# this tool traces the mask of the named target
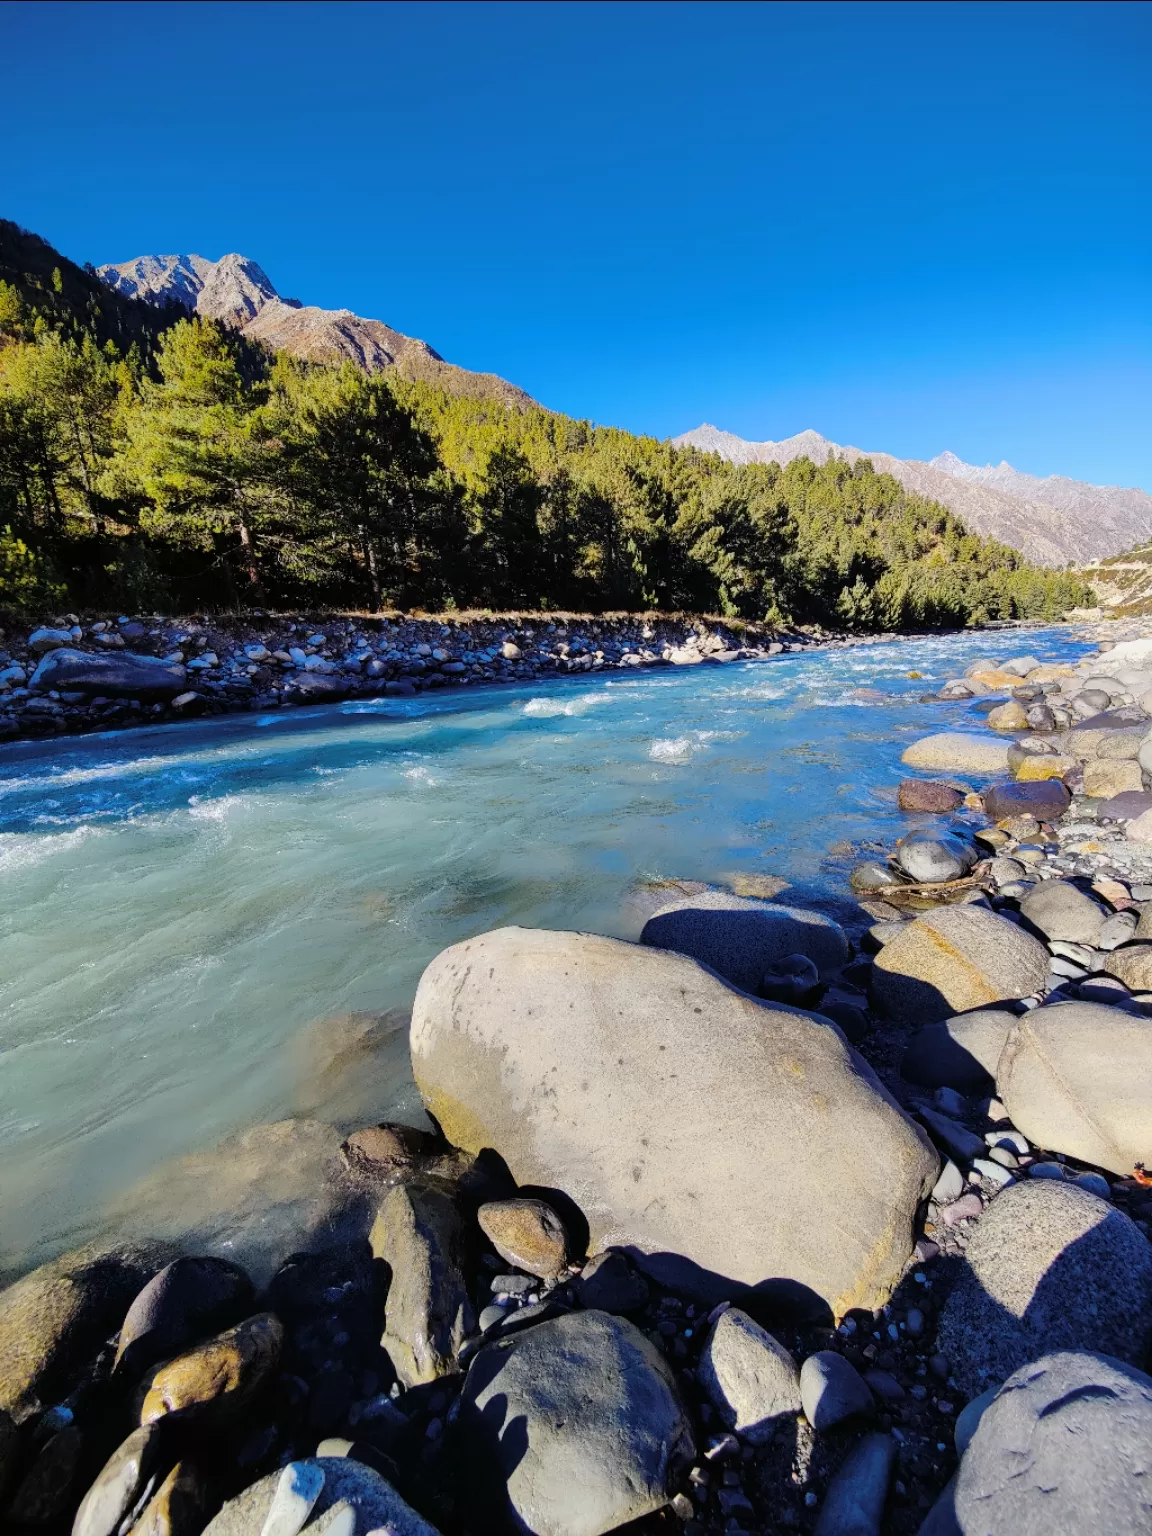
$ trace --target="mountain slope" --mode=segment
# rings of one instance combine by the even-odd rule
[[[783,464],[804,455],[821,464],[833,455],[851,462],[867,456],[878,471],[889,473],[906,488],[949,507],[971,531],[1015,547],[1040,564],[1059,565],[1106,558],[1152,536],[1152,497],[1140,490],[1100,487],[1055,476],[1042,479],[1017,472],[1006,464],[981,470],[946,452],[929,462],[899,459],[891,455],[838,445],[809,430],[778,442],[750,442],[706,424],[672,440],[674,444],[714,452],[735,463],[776,462]]]
[[[121,295],[158,304],[173,302],[194,313],[235,326],[248,338],[311,361],[329,363],[349,360],[371,372],[395,371],[407,378],[434,383],[452,392],[496,399],[506,405],[522,408],[535,402],[524,391],[493,374],[471,372],[448,363],[423,340],[409,337],[376,320],[363,318],[348,310],[328,310],[281,297],[261,267],[250,259],[233,252],[214,262],[194,254],[143,257],[98,268],[102,282]]]

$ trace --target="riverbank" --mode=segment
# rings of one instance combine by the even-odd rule
[[[907,741],[900,841],[853,857],[854,912],[839,922],[790,897],[786,881],[753,864],[727,880],[652,879],[635,885],[636,944],[561,927],[470,927],[424,970],[407,1038],[420,1091],[448,1139],[363,1122],[347,1136],[314,1119],[266,1125],[163,1169],[123,1205],[114,1257],[58,1260],[0,1297],[0,1400],[22,1421],[11,1450],[18,1527],[38,1496],[64,1526],[106,1454],[112,1458],[76,1536],[168,1530],[227,1536],[259,1536],[275,1500],[279,1530],[326,1530],[349,1499],[351,1531],[486,1533],[512,1523],[576,1536],[638,1520],[642,1531],[932,1534],[967,1525],[975,1499],[990,1530],[1141,1529],[1143,1487],[1131,1450],[1148,1436],[1152,1194],[1139,1171],[1152,1137],[1152,836],[1141,819],[1152,805],[1152,641],[1063,662],[1020,654],[973,661],[928,694],[969,724]],[[687,729],[652,742],[647,771],[666,800],[703,751]],[[881,691],[840,677],[838,707],[858,711],[856,758]],[[1012,1446],[1028,1434],[1038,1473],[1023,1478]],[[778,775],[763,788],[765,815],[788,791]],[[56,1304],[63,1280],[79,1300],[62,1324]],[[380,1038],[366,1032],[361,1072]]]

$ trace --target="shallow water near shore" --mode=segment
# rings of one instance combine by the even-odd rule
[[[1094,648],[1065,628],[942,637],[783,656],[768,662],[611,674],[209,721],[0,748],[0,1270],[20,1270],[98,1232],[109,1202],[158,1165],[256,1122],[306,1113],[347,1125],[388,1117],[419,1120],[402,1019],[425,963],[444,946],[501,924],[590,929],[634,939],[640,923],[627,898],[638,881],[670,877],[722,881],[736,872],[782,876],[794,884],[782,899],[844,907],[851,843],[890,846],[907,822],[894,803],[903,746],[930,730],[983,728],[969,705],[918,702],[977,657],[1071,660]],[[370,1059],[354,1049],[365,1016],[395,1011]]]

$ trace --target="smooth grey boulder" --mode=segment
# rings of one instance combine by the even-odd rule
[[[814,1536],[879,1536],[896,1447],[893,1437],[887,1434],[872,1433],[865,1436],[847,1455],[831,1481],[816,1523]]]
[[[133,1301],[121,1327],[114,1369],[127,1375],[140,1374],[150,1366],[181,1352],[185,1347],[234,1324],[253,1311],[254,1288],[241,1267],[218,1257],[181,1257],[155,1275]]]
[[[1125,1176],[1131,1175],[1137,1163],[1152,1164],[1152,1020],[1097,1002],[1067,1002],[1033,1010],[1017,1020],[999,1062],[996,1088],[1014,1124],[1032,1143]]]
[[[799,1379],[804,1414],[817,1433],[829,1429],[849,1418],[872,1413],[875,1402],[869,1387],[849,1361],[834,1351],[817,1351],[804,1361]]]
[[[484,1511],[483,1529],[504,1528],[537,1536],[598,1536],[666,1505],[695,1453],[691,1427],[672,1370],[662,1354],[631,1322],[598,1311],[584,1311],[552,1319],[481,1348],[468,1370],[455,1431],[463,1465],[470,1470],[469,1491]]]
[[[454,1370],[465,1339],[476,1329],[464,1268],[465,1232],[461,1215],[450,1192],[433,1184],[414,1180],[394,1186],[383,1199],[369,1237],[374,1257],[385,1261],[390,1271],[382,1344],[405,1388],[427,1383]]]
[[[972,1536],[1087,1536],[1087,1532],[1116,1536],[1152,1532],[1152,1379],[1139,1369],[1099,1353],[1051,1352],[1014,1372],[984,1412],[962,1460],[950,1499],[957,1530]]]
[[[590,1250],[624,1245],[650,1274],[717,1301],[757,1285],[836,1315],[886,1299],[911,1251],[914,1211],[936,1181],[937,1159],[925,1134],[902,1112],[837,1029],[806,1013],[760,1003],[683,955],[590,934],[504,928],[456,945],[431,961],[418,986],[411,1027],[412,1066],[426,1106],[451,1143],[472,1152],[491,1147],[503,1157],[518,1185],[563,1189],[588,1219]]]
[[[967,873],[977,861],[977,854],[972,847],[953,835],[945,833],[914,832],[899,840],[894,854],[900,867],[915,883],[938,883],[959,879]]]
[[[187,674],[184,664],[165,661],[159,658],[126,652],[109,655],[92,654],[61,646],[49,652],[40,662],[30,681],[30,687],[45,691],[52,690],[72,691],[94,695],[135,698],[145,701],[170,699],[186,690]]]
[[[1152,1295],[1152,1247],[1129,1216],[1082,1189],[1048,1179],[1035,1179],[1007,1187],[983,1212],[967,1248],[967,1263],[944,1307],[936,1340],[961,1388],[974,1395],[1004,1380],[1024,1362],[1056,1349],[1087,1349],[1139,1361],[1152,1321],[1148,1310]]]
[[[72,1527],[72,1536],[116,1536],[127,1516],[138,1504],[147,1486],[161,1468],[165,1431],[157,1421],[135,1429],[115,1451],[98,1474],[81,1503]]]
[[[1050,941],[1062,941],[1095,945],[1107,914],[1102,906],[1069,882],[1060,880],[1045,880],[1037,883],[1020,904],[1021,914]]]
[[[685,954],[707,966],[743,990],[756,994],[766,971],[785,957],[800,954],[811,960],[823,975],[840,968],[848,959],[847,939],[837,924],[818,913],[719,891],[709,891],[674,901],[649,918],[641,934],[641,944]]]
[[[733,1306],[722,1313],[713,1326],[704,1347],[697,1372],[699,1381],[725,1424],[753,1445],[770,1442],[781,1419],[801,1412],[799,1372],[790,1352],[743,1311]]]
[[[986,1090],[995,1079],[1001,1053],[1017,1020],[1014,1014],[999,1009],[982,1009],[925,1026],[909,1042],[902,1061],[901,1072],[906,1080],[933,1088],[947,1086],[966,1094]]]
[[[911,767],[934,770],[944,769],[989,775],[1005,771],[1008,765],[1008,743],[994,739],[985,734],[954,732],[945,732],[922,738],[905,749],[900,761]]]
[[[92,1245],[64,1255],[36,1269],[0,1293],[0,1406],[18,1422],[65,1395],[72,1381],[109,1336],[117,1330],[134,1296],[167,1258],[149,1245],[108,1250]]]
[[[1012,923],[972,904],[942,907],[916,918],[878,952],[873,964],[872,987],[878,1002],[893,1018],[913,1023],[926,1023],[1032,994],[1044,985],[1050,965],[1047,947]]]
[[[324,1484],[307,1518],[307,1536],[368,1536],[386,1531],[387,1536],[438,1536],[438,1532],[402,1499],[379,1472],[350,1457],[317,1457],[293,1465],[321,1470]],[[282,1478],[279,1469],[256,1482],[226,1503],[207,1526],[202,1536],[261,1536]]]

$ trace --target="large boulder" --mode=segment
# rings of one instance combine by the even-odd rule
[[[465,1339],[473,1330],[475,1322],[464,1271],[465,1231],[460,1213],[450,1190],[430,1181],[411,1180],[391,1188],[381,1205],[369,1237],[374,1257],[386,1262],[390,1275],[382,1343],[388,1352],[398,1376],[406,1387],[427,1383],[453,1370]]]
[[[187,673],[183,664],[145,655],[123,652],[114,655],[86,653],[65,646],[49,651],[40,662],[30,681],[30,686],[36,689],[73,691],[95,696],[136,698],[145,701],[171,699],[184,692],[187,686]]]
[[[1148,1488],[1152,1429],[1152,1379],[1139,1369],[1093,1352],[1058,1352],[1025,1364],[1008,1379],[984,1412],[965,1453],[950,1498],[951,1529],[983,1536],[1084,1536],[1088,1533],[1146,1533],[1152,1530],[1152,1502]],[[932,1530],[948,1529],[943,1522]]]
[[[472,1151],[493,1147],[505,1159],[518,1184],[563,1189],[582,1209],[590,1228],[589,1252],[615,1245],[633,1248],[649,1272],[718,1299],[744,1286],[770,1285],[810,1304],[820,1297],[837,1313],[878,1303],[896,1282],[910,1250],[913,1213],[935,1178],[937,1159],[925,1135],[904,1115],[836,1028],[801,1011],[759,1003],[686,957],[591,934],[505,928],[446,949],[424,972],[415,1000],[411,1041],[414,1072],[427,1106],[451,1142]]]
[[[800,953],[812,961],[823,974],[845,965],[849,955],[846,938],[837,924],[818,913],[719,891],[707,891],[670,902],[648,920],[641,933],[641,943],[687,955],[707,966],[745,991],[757,993],[766,971],[784,957]]]
[[[485,1517],[478,1528],[531,1532],[535,1536],[598,1536],[663,1507],[670,1499],[695,1452],[691,1428],[672,1370],[662,1354],[631,1322],[602,1312],[588,1311],[557,1317],[483,1348],[473,1361],[465,1384],[457,1429],[462,1457],[472,1472],[469,1497],[480,1499]]]
[[[980,1009],[923,1027],[908,1044],[901,1065],[901,1074],[908,1081],[934,1088],[946,1086],[967,1094],[990,1090],[995,1081],[1001,1053],[1016,1022],[1016,1015],[1000,1009]]]
[[[161,1265],[164,1258],[150,1247],[129,1247],[108,1251],[92,1246],[67,1254],[36,1269],[0,1293],[0,1407],[19,1422],[62,1396],[108,1337],[118,1329],[134,1296]]]
[[[955,732],[944,732],[923,738],[911,744],[902,755],[902,762],[910,767],[933,770],[953,770],[990,775],[1005,772],[1008,768],[1008,743],[983,734]]]
[[[1045,880],[1037,883],[1021,902],[1020,909],[1023,916],[1049,940],[1095,945],[1107,913],[1100,903],[1069,882],[1061,880]]]
[[[1048,972],[1048,952],[1040,942],[1015,925],[976,905],[955,905],[929,912],[906,924],[874,957],[872,984],[878,1002],[892,1016],[906,1022],[929,1022],[1000,1002],[1029,996],[1043,985]]]
[[[385,1532],[390,1536],[439,1536],[435,1529],[411,1508],[376,1470],[351,1457],[317,1457],[290,1465],[303,1470],[302,1483],[313,1479],[318,1468],[324,1480],[310,1512],[301,1515],[309,1536],[368,1536]],[[262,1536],[279,1489],[289,1469],[270,1473],[227,1502],[204,1530],[204,1536]],[[279,1523],[271,1528],[278,1533],[284,1528]]]
[[[1112,1007],[1090,1002],[1069,1002],[1036,1009],[1019,1018],[1001,1056],[996,1077],[997,1089],[1015,1126],[1034,1144],[1128,1176],[1138,1162],[1152,1165],[1152,1020]]]
[[[1049,1351],[1065,1349],[1097,1350],[1129,1361],[1140,1361],[1150,1325],[1149,1304],[1152,1299],[1152,1247],[1131,1219],[1100,1198],[1070,1184],[1038,1178],[1004,1189],[982,1214],[967,1249],[968,1262],[944,1306],[936,1340],[958,1384],[972,1396],[1005,1379],[1021,1365]]]

